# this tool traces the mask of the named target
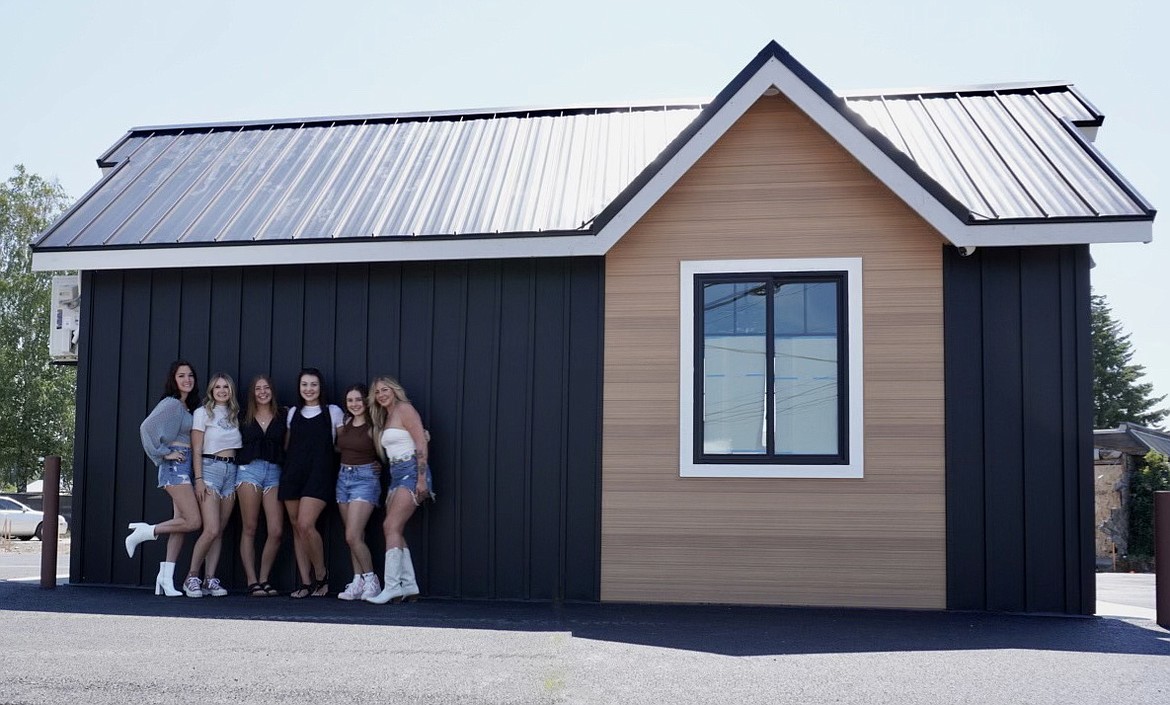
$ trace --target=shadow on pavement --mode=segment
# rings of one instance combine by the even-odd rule
[[[328,598],[293,600],[286,597],[250,598],[234,595],[223,598],[162,598],[138,589],[65,585],[49,592],[28,584],[0,581],[0,610],[142,617],[197,618],[536,632],[567,632],[578,638],[737,656],[918,651],[955,651],[1012,649],[1170,656],[1170,633],[1151,622],[1093,618],[1048,617],[978,613],[808,608],[610,604],[565,604],[429,600],[399,605],[377,606]]]

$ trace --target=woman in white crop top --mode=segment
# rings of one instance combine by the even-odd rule
[[[183,588],[188,597],[223,596],[227,594],[216,575],[222,547],[222,533],[234,509],[237,468],[235,456],[242,443],[239,421],[239,411],[234,380],[225,373],[217,373],[211,376],[203,406],[195,410],[192,431],[192,453],[196,495],[200,502],[204,529],[194,547],[188,575]],[[198,574],[201,566],[205,569],[202,584]]]
[[[403,533],[405,525],[422,501],[433,498],[433,486],[428,460],[427,438],[420,416],[409,400],[403,387],[391,377],[376,377],[370,385],[370,416],[375,429],[380,429],[378,450],[387,464],[391,480],[386,502],[386,516],[383,526],[386,549],[383,591],[365,600],[377,604],[413,598],[419,591],[411,558]]]

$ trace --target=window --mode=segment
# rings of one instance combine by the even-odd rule
[[[859,477],[863,476],[861,366],[861,262],[860,258],[815,260],[742,260],[681,263],[680,475],[707,477]]]

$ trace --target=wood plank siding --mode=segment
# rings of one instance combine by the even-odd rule
[[[784,97],[762,97],[608,254],[606,259],[601,592],[602,600],[940,608],[946,607],[942,238]],[[859,257],[863,259],[865,466],[863,479],[716,479],[679,477],[679,281],[681,260]]]
[[[338,402],[347,385],[387,373],[400,378],[432,434],[430,455],[438,501],[413,517],[406,532],[424,594],[443,597],[596,601],[598,597],[602,262],[600,257],[439,262],[332,264],[85,272],[75,462],[77,507],[70,578],[73,583],[151,585],[166,541],[145,543],[132,559],[122,549],[128,521],[168,519],[171,502],[156,486],[156,471],[141,451],[138,426],[157,400],[169,363],[182,356],[196,366],[201,396],[211,371],[227,371],[244,388],[255,373],[271,373],[280,403],[294,402],[298,369],[310,365],[324,372],[328,401]],[[331,504],[321,521],[333,590],[341,589],[352,572],[337,509]],[[243,588],[243,572],[238,560],[238,519],[233,519],[225,535],[220,577],[233,588]],[[272,581],[285,590],[294,585],[290,529]],[[381,509],[368,523],[367,539],[380,572],[382,552]],[[194,540],[190,537],[177,571],[184,575]]]

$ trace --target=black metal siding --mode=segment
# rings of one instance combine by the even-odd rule
[[[1093,583],[1091,425],[1091,352],[1089,338],[1089,255],[1087,245],[1025,248],[984,248],[965,258],[948,246],[944,259],[947,462],[947,562],[948,606],[953,609],[1092,614],[1096,606]]]
[[[155,487],[155,471],[142,452],[137,427],[161,393],[160,383],[171,361],[181,356],[195,364],[201,393],[211,372],[226,371],[244,388],[255,373],[271,373],[281,403],[294,401],[297,371],[306,365],[323,371],[329,401],[339,404],[344,387],[386,373],[401,379],[432,433],[431,455],[439,501],[411,519],[407,535],[425,593],[436,596],[512,599],[597,600],[599,591],[602,258],[565,258],[400,264],[390,263],[84,273],[85,319],[79,366],[75,535],[70,578],[79,583],[150,584],[166,542],[150,542],[131,560],[121,547],[128,521],[159,521],[170,517],[170,499]],[[332,508],[322,520],[334,589],[347,582],[351,566],[339,519]],[[238,518],[227,531],[220,575],[240,588],[244,576],[238,562]],[[287,588],[292,582],[293,562],[288,540],[275,572]],[[380,511],[370,521],[368,539],[377,556],[382,548]],[[178,571],[185,571],[193,539],[188,539]]]

